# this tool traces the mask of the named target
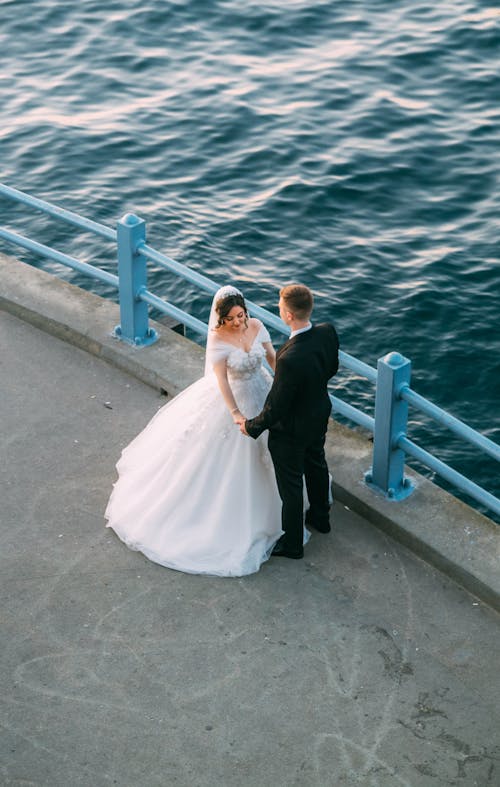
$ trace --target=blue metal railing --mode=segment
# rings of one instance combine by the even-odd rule
[[[340,364],[376,385],[374,418],[335,396],[331,396],[334,411],[371,432],[374,437],[372,468],[365,474],[366,483],[392,500],[401,500],[411,493],[414,484],[404,474],[405,456],[410,456],[499,516],[500,500],[407,438],[408,405],[412,406],[451,430],[461,438],[500,462],[500,446],[410,389],[411,362],[396,352],[378,360],[376,369],[341,350]],[[127,213],[119,222],[115,230],[0,183],[0,196],[24,204],[118,244],[118,276],[108,272],[6,229],[0,227],[0,237],[8,242],[55,261],[119,289],[120,325],[114,329],[117,337],[136,346],[148,345],[156,340],[156,332],[149,325],[148,305],[179,321],[200,335],[206,336],[208,328],[205,323],[147,290],[146,266],[149,260],[213,295],[221,285],[146,245],[145,221]],[[279,318],[248,300],[249,312],[280,333],[287,335],[288,329]]]

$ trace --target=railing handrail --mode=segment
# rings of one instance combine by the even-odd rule
[[[476,499],[480,499],[482,503],[498,515],[500,515],[500,500],[466,477],[429,453],[404,436],[400,436],[397,441],[399,447],[419,462],[444,478],[453,485],[463,489],[467,494]]]
[[[495,459],[500,461],[500,446],[468,425],[408,387],[404,386],[400,392],[400,397],[409,403],[421,412],[427,415],[440,424],[448,428],[460,437],[483,450]]]
[[[208,331],[206,324],[175,306],[166,302],[161,298],[155,295],[147,289],[141,289],[137,295],[142,301],[167,314],[198,333],[207,335]],[[169,310],[165,309],[166,304]]]
[[[377,396],[380,387],[380,370],[391,378],[389,398],[386,390],[384,400],[391,410],[411,405],[495,459],[500,461],[500,446],[465,423],[411,389],[409,385],[409,361],[395,352],[379,360],[379,369],[375,368],[341,350],[339,354],[340,363],[358,375],[377,385]],[[411,456],[495,512],[500,515],[500,500],[414,443],[385,418],[386,424],[377,431],[377,402],[374,418],[337,397],[330,395],[334,411],[375,434],[375,444],[386,441],[385,451],[387,455],[400,452]],[[220,286],[210,279],[149,246],[145,241],[144,222],[129,213],[119,223],[126,236],[129,231],[130,247],[124,258],[142,258],[143,264],[150,260],[213,295]],[[0,183],[0,195],[25,204],[80,228],[120,244],[120,232]],[[0,237],[6,240],[120,289],[120,277],[9,230],[0,228]],[[205,323],[164,300],[148,290],[145,283],[134,280],[131,273],[127,284],[135,286],[133,300],[144,309],[149,305],[180,321],[198,334],[207,335],[208,328]],[[247,299],[249,312],[280,333],[287,334],[288,329],[279,317]],[[412,484],[399,473],[400,491],[390,488],[390,470],[386,481],[379,487],[391,498],[400,499],[411,491]],[[154,331],[147,329],[148,336],[143,340],[132,332],[132,338],[139,344],[149,343],[155,339]],[[376,472],[367,474],[367,480],[371,483]],[[376,436],[386,429],[387,439]],[[376,444],[374,449],[374,472],[376,460]],[[121,337],[121,330],[119,325],[115,332]],[[396,414],[394,424],[402,416]],[[403,413],[405,424],[407,416]]]
[[[76,213],[59,207],[38,198],[34,197],[16,189],[0,183],[0,193],[6,197],[28,205],[69,223],[116,242],[117,231],[97,222],[87,219]]]
[[[119,282],[118,276],[103,270],[97,267],[81,261],[77,259],[38,242],[13,232],[0,227],[0,237],[21,247],[37,253],[41,256],[49,258],[66,266],[118,288]]]

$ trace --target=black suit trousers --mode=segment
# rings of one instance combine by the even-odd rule
[[[293,551],[301,550],[303,542],[304,503],[303,496],[303,478],[305,477],[307,493],[309,499],[311,519],[320,526],[329,523],[329,478],[324,449],[325,434],[312,438],[306,443],[297,443],[284,434],[271,430],[269,434],[268,446],[273,460],[278,488],[282,503],[282,528],[284,532],[283,540],[287,548]]]

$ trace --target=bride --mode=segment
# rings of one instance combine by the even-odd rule
[[[105,513],[107,524],[132,549],[140,551],[154,562],[183,572],[224,576],[240,576],[256,572],[269,557],[274,545],[281,535],[281,505],[265,432],[255,442],[241,434],[237,424],[241,417],[251,418],[260,413],[273,379],[263,364],[264,358],[274,370],[275,354],[268,331],[258,319],[249,317],[242,294],[233,286],[225,286],[215,294],[210,315],[206,353],[205,375],[160,409],[143,431],[125,448],[117,465],[119,475]]]

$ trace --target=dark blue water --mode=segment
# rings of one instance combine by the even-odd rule
[[[64,2],[53,0],[1,1],[0,50],[3,97],[0,139],[3,182],[109,225],[130,210],[147,220],[149,244],[221,282],[236,282],[251,299],[274,309],[278,287],[293,279],[307,283],[316,293],[317,317],[335,321],[344,350],[375,366],[378,357],[396,349],[413,360],[413,388],[499,442],[500,361],[499,306],[500,297],[499,94],[500,11],[487,2],[392,0],[338,2],[226,0],[139,0]],[[92,263],[114,269],[114,252],[106,242],[2,201],[2,223]],[[411,437],[498,495],[500,488],[496,464],[412,413]],[[208,316],[209,298],[152,266],[153,290],[204,319]],[[345,372],[337,382],[339,396],[371,409],[372,387]],[[112,294],[65,269],[30,257],[30,261],[104,295]]]

